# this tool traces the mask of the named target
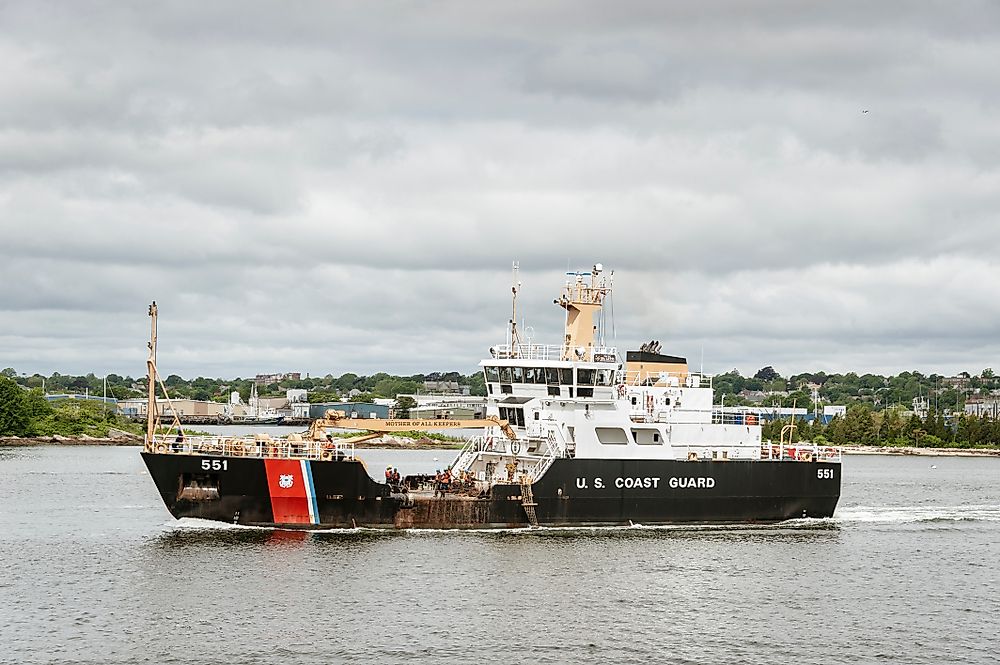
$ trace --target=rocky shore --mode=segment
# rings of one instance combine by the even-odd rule
[[[982,448],[933,448],[858,446],[845,446],[841,448],[844,454],[855,455],[886,455],[939,456],[984,457],[1000,457],[1000,449]]]
[[[14,436],[0,437],[0,446],[13,447],[21,447],[51,445],[90,445],[113,446],[140,446],[143,441],[142,437],[126,432],[112,432],[106,437],[92,437],[87,435],[69,436],[56,435],[41,437],[20,437]]]

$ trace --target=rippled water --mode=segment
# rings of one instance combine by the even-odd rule
[[[0,578],[0,663],[221,663],[439,662],[748,663],[997,663],[1000,603],[1000,459],[850,457],[845,460],[843,497],[835,519],[798,521],[770,527],[699,527],[384,533],[365,530],[311,534],[173,521],[164,510],[134,448],[60,448],[0,449],[0,554],[7,570]],[[390,462],[405,472],[429,470],[453,457],[454,451],[364,451],[374,474]]]

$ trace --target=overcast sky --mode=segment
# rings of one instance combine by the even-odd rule
[[[811,370],[949,373],[1000,366],[1000,5],[995,2],[715,2],[706,4],[651,2],[132,3],[0,2],[0,365],[24,372],[144,374],[149,300],[160,306],[160,370],[185,376],[241,376],[273,371],[332,373],[472,371],[491,344],[502,341],[509,312],[510,262],[521,262],[523,316],[538,342],[559,343],[563,314],[553,304],[568,268],[587,268],[597,260],[615,270],[615,328],[619,349],[651,339],[713,372],[771,365],[785,374]]]

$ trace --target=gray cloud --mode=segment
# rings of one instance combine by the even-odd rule
[[[999,11],[995,3],[846,3],[733,2],[701,7],[659,2],[361,5],[234,3],[136,5],[12,2],[0,6],[0,210],[0,366],[29,370],[143,372],[146,303],[156,297],[163,313],[162,363],[173,373],[234,375],[281,369],[326,372],[471,370],[485,349],[503,337],[511,259],[524,266],[523,311],[537,341],[557,341],[562,318],[551,302],[566,271],[600,261],[617,269],[616,329],[621,347],[655,337],[715,370],[772,364],[785,371],[823,369],[956,371],[996,364],[1000,313],[990,289],[1000,275],[995,256],[1000,240],[1000,134],[996,128]]]

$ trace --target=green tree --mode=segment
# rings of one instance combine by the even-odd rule
[[[758,370],[755,374],[753,378],[766,382],[770,382],[781,378],[780,374],[771,366],[767,366]]]
[[[39,424],[52,413],[52,406],[45,398],[40,389],[36,388],[24,393],[23,402],[23,410],[28,420],[28,426],[26,430],[26,434],[31,435],[38,435]]]
[[[23,436],[29,431],[30,422],[24,405],[25,397],[25,391],[12,379],[5,374],[0,374],[0,435],[15,436]]]
[[[403,395],[396,399],[395,408],[396,416],[400,418],[409,418],[411,409],[417,406],[416,401],[411,397]]]

